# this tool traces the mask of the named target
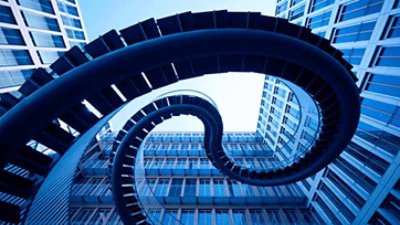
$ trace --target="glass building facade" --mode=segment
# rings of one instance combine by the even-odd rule
[[[42,67],[46,67],[70,48],[75,45],[80,46],[86,44],[87,39],[83,22],[81,16],[78,0],[2,0],[0,3],[0,92],[7,92],[15,90],[30,76],[34,68]]]
[[[400,0],[278,0],[276,12],[277,16],[311,29],[317,34],[331,40],[332,44],[343,52],[346,58],[354,67],[353,72],[357,75],[362,99],[362,114],[356,134],[341,156],[316,175],[293,184],[271,187],[258,187],[245,184],[229,179],[212,166],[205,154],[202,143],[203,137],[201,133],[152,133],[142,146],[145,153],[142,164],[145,169],[146,181],[138,184],[139,189],[147,185],[151,192],[142,194],[143,200],[154,194],[159,205],[146,205],[146,214],[162,224],[175,224],[177,218],[181,224],[201,225],[319,224],[400,224],[400,75]],[[0,2],[1,55],[0,88],[7,90],[20,84],[33,68],[48,64],[73,45],[80,45],[87,41],[76,0],[9,0]],[[308,147],[314,137],[312,131],[318,128],[318,112],[309,107],[302,107],[301,101],[296,101],[293,89],[284,81],[266,76],[256,133],[225,133],[223,141],[224,147],[235,161],[248,167],[261,169],[270,167],[268,157],[278,154],[281,160]],[[30,208],[27,224],[46,223],[45,216],[55,212],[63,217],[62,224],[121,224],[114,205],[110,182],[109,160],[115,136],[107,126],[90,144],[75,168],[69,170],[73,177],[73,183],[54,183],[68,187],[57,195],[60,204],[50,207],[45,204]],[[1,193],[0,199],[28,205],[24,200]],[[57,156],[37,143],[31,143],[37,148]],[[298,137],[292,138],[297,129],[301,129]],[[13,167],[15,173],[27,173]]]
[[[308,200],[304,188],[300,183],[271,187],[260,187],[244,184],[226,177],[213,167],[205,154],[202,133],[171,133],[152,133],[141,147],[144,152],[143,163],[146,179],[139,181],[136,189],[143,190],[140,197],[142,202],[145,206],[147,215],[161,224],[193,224],[197,225],[220,224],[228,225],[245,224],[261,225],[266,224],[319,224],[320,218],[312,211],[308,209]],[[116,224],[120,222],[113,203],[108,170],[109,159],[115,135],[110,132],[104,132],[96,143],[88,149],[82,159],[73,184],[70,195],[70,213],[69,222],[73,224],[81,224],[85,222],[96,224]],[[226,133],[223,140],[225,149],[235,156],[235,162],[239,161],[244,165],[261,169],[268,167],[268,157],[272,154],[258,133]],[[154,196],[158,204],[153,204],[145,199]],[[270,155],[265,155],[269,151]],[[146,189],[147,184],[150,188]]]
[[[291,22],[310,28],[314,33],[331,40],[332,44],[343,52],[345,57],[354,67],[353,72],[357,75],[362,99],[361,118],[356,134],[346,149],[335,162],[319,173],[309,185],[308,199],[310,204],[310,210],[316,211],[326,224],[400,224],[399,170],[400,158],[399,152],[400,142],[400,131],[399,127],[400,111],[400,76],[400,2],[396,0],[346,0],[342,1],[334,0],[281,0],[277,2],[276,16],[287,19]]]

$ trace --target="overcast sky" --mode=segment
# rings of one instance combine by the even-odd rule
[[[224,124],[224,131],[255,131],[261,99],[262,89],[264,76],[260,74],[240,73],[230,73],[226,74],[214,74],[183,81],[157,90],[133,101],[119,113],[112,121],[113,128],[117,130],[126,122],[127,118],[131,117],[138,109],[151,102],[160,95],[171,90],[182,89],[193,89],[204,93],[209,96],[215,101],[222,116]],[[79,1],[89,41],[112,29],[119,30],[152,17],[157,19],[179,13],[189,11],[195,12],[226,9],[230,11],[246,11],[261,12],[265,15],[274,15],[275,9],[275,0],[269,0],[152,0],[82,0]],[[203,130],[202,124],[195,118],[186,116],[172,119],[157,127],[157,131],[199,131]]]

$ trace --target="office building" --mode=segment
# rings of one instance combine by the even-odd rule
[[[399,194],[400,158],[399,152],[400,142],[400,113],[399,109],[400,91],[400,2],[392,0],[358,0],[354,1],[322,0],[283,0],[277,2],[276,17],[286,18],[291,22],[311,29],[317,34],[330,40],[333,45],[344,53],[344,58],[354,66],[353,71],[359,80],[358,85],[361,91],[362,102],[361,117],[357,131],[352,141],[338,159],[318,174],[313,182],[309,183],[309,189],[308,198],[310,202],[310,209],[314,211],[324,219],[325,223],[342,224],[398,224],[400,220],[399,205],[400,198]]]
[[[31,74],[34,68],[45,67],[49,65],[63,54],[63,52],[76,45],[81,46],[87,43],[87,38],[79,7],[78,0],[7,0],[5,1],[0,1],[0,42],[1,60],[0,71],[0,93],[16,90]]]
[[[278,2],[277,15],[294,23],[311,28],[313,32],[330,40],[334,46],[342,51],[348,61],[354,65],[353,73],[358,77],[362,100],[362,114],[356,134],[344,152],[332,163],[317,174],[299,182],[275,187],[256,187],[228,179],[213,168],[204,154],[201,133],[153,133],[142,146],[145,153],[142,163],[144,169],[141,173],[148,181],[135,183],[139,190],[152,190],[141,195],[142,205],[151,223],[158,224],[174,224],[177,219],[183,224],[312,224],[399,224],[400,182],[400,153],[400,109],[399,104],[400,44],[399,25],[400,5],[399,1],[368,0],[348,1],[320,0],[284,0]],[[40,190],[27,216],[27,223],[49,223],[53,221],[80,224],[84,222],[98,224],[118,224],[120,220],[113,203],[109,177],[110,173],[108,162],[115,136],[106,127],[100,135],[90,141],[83,139],[88,146],[80,159],[68,152],[55,167]],[[266,77],[257,131],[253,133],[227,133],[224,137],[224,147],[236,161],[248,167],[257,168],[268,167],[263,159],[278,154],[281,158],[304,149],[313,139],[313,133],[307,131],[318,129],[317,111],[305,107],[302,101],[296,101],[293,93],[298,94],[287,81]],[[58,202],[50,208],[41,202],[48,202],[49,196],[56,197]],[[73,181],[64,178],[61,169],[74,177]],[[298,117],[301,110],[306,114],[301,121]],[[299,138],[290,138],[296,129]],[[14,203],[19,199],[2,198]]]

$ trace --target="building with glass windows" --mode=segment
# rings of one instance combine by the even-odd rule
[[[73,46],[81,46],[87,42],[84,25],[81,16],[78,0],[4,0],[0,2],[0,58],[0,93],[16,90],[31,74],[34,68],[45,67],[49,65],[63,54],[67,50]]]
[[[139,181],[137,189],[145,189],[141,194],[142,203],[153,224],[194,224],[198,225],[219,224],[252,224],[256,225],[269,224],[317,224],[321,219],[312,211],[308,209],[308,201],[304,187],[301,183],[271,187],[258,187],[241,183],[230,179],[218,171],[210,162],[205,153],[202,133],[156,133],[151,134],[142,146],[144,152],[143,165],[145,169],[145,179]],[[73,224],[80,224],[85,222],[115,224],[120,222],[112,198],[108,166],[111,149],[116,136],[111,132],[103,132],[99,137],[99,141],[93,143],[92,147],[87,150],[79,165],[71,191],[69,206],[70,214],[69,221]],[[238,163],[256,168],[266,168],[269,162],[267,153],[273,154],[263,142],[262,137],[257,133],[226,133],[224,137],[224,146],[231,154]],[[157,204],[147,199],[155,195]],[[151,187],[146,190],[145,185]]]
[[[317,174],[296,183],[270,187],[251,186],[228,178],[213,167],[205,154],[202,133],[153,133],[142,143],[143,157],[139,163],[143,168],[141,174],[146,180],[131,181],[136,183],[125,187],[130,189],[135,185],[141,192],[139,198],[149,220],[155,224],[185,224],[197,225],[276,224],[400,224],[400,106],[400,1],[388,0],[282,0],[278,2],[277,16],[311,29],[315,33],[330,40],[334,46],[342,51],[345,57],[354,67],[353,71],[358,78],[362,99],[362,114],[356,134],[344,152],[332,163]],[[37,183],[44,182],[34,200],[26,201],[23,197],[32,195],[19,189],[0,193],[1,206],[18,205],[26,215],[23,222],[30,224],[121,224],[113,199],[110,181],[110,167],[109,163],[116,134],[107,125],[93,140],[84,135],[72,145],[73,151],[68,151],[54,167],[46,179],[16,166],[6,167],[13,173]],[[283,161],[299,156],[293,153],[305,149],[315,139],[315,131],[319,129],[318,118],[318,108],[314,105],[305,105],[294,85],[286,81],[266,76],[257,129],[254,133],[226,133],[223,138],[223,147],[234,161],[246,167],[256,169],[269,168],[271,155]],[[44,15],[49,8],[30,1],[17,1],[0,2],[1,6],[10,8],[11,12],[19,8],[34,13],[37,9],[44,10]],[[96,40],[94,47],[102,46],[105,53],[112,49],[107,46],[120,47],[112,41],[121,40],[115,30]],[[65,125],[65,129],[76,136],[70,138],[57,130],[65,140],[46,138],[47,144],[55,149],[65,149],[64,143],[73,142],[78,133]],[[127,31],[151,27],[153,19],[122,32],[127,40],[136,41],[138,37]],[[26,54],[36,53],[36,60],[41,61],[39,52],[46,50],[31,43],[32,49],[24,46]],[[47,156],[56,158],[63,155],[37,143],[37,147],[48,152]],[[112,92],[104,88],[101,93],[88,100],[95,103]],[[79,113],[84,118],[93,118],[84,111],[71,111],[64,118],[77,121],[70,114]],[[99,107],[103,112],[113,111],[111,100],[109,106]],[[60,5],[52,7],[60,9],[62,15],[71,10]],[[69,30],[63,38],[79,38]],[[3,173],[10,177],[10,181],[17,183],[22,179]],[[26,28],[26,35],[21,31],[20,36],[29,35],[35,30]],[[30,167],[46,175],[33,162]],[[146,86],[155,80],[146,80],[142,86]],[[65,18],[61,17],[60,27],[65,25]],[[16,62],[26,62],[20,57],[15,57]],[[64,42],[65,48],[75,43]],[[40,138],[53,136],[44,133]],[[13,28],[11,17],[6,17]],[[30,5],[33,9],[27,10],[25,5]],[[84,134],[87,130],[78,126]],[[1,188],[9,188],[3,182]],[[94,51],[93,45],[86,49]],[[69,1],[63,5],[72,6]],[[41,161],[48,160],[41,155]],[[73,109],[83,109],[79,105]],[[147,29],[150,34],[155,30]]]
[[[356,134],[352,141],[338,159],[321,172],[310,182],[301,182],[307,185],[309,190],[307,194],[311,209],[323,218],[325,223],[342,224],[400,224],[399,170],[400,158],[399,150],[400,146],[400,39],[400,0],[353,0],[349,1],[327,0],[280,0],[277,5],[276,16],[287,19],[291,22],[310,28],[315,33],[330,40],[333,45],[344,53],[344,57],[354,66],[353,71],[359,79],[362,101],[362,116]]]

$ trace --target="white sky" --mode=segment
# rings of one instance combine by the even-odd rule
[[[182,81],[154,91],[133,101],[119,113],[115,117],[112,121],[113,128],[117,130],[121,128],[128,118],[132,116],[140,108],[155,100],[156,97],[166,92],[178,89],[193,89],[204,93],[212,98],[217,104],[223,119],[224,125],[224,131],[255,131],[261,99],[264,76],[260,74],[240,73],[230,73],[226,74],[220,74],[208,75],[198,78]],[[197,12],[201,11],[220,10],[226,9],[230,11],[248,11],[261,12],[265,15],[274,15],[276,5],[274,0],[81,0],[80,5],[89,40],[93,40],[98,36],[112,29],[121,29],[152,17],[159,18],[187,11]],[[200,121],[196,118],[187,116],[183,117],[181,116],[170,120],[157,127],[156,131],[202,131],[203,127]]]

